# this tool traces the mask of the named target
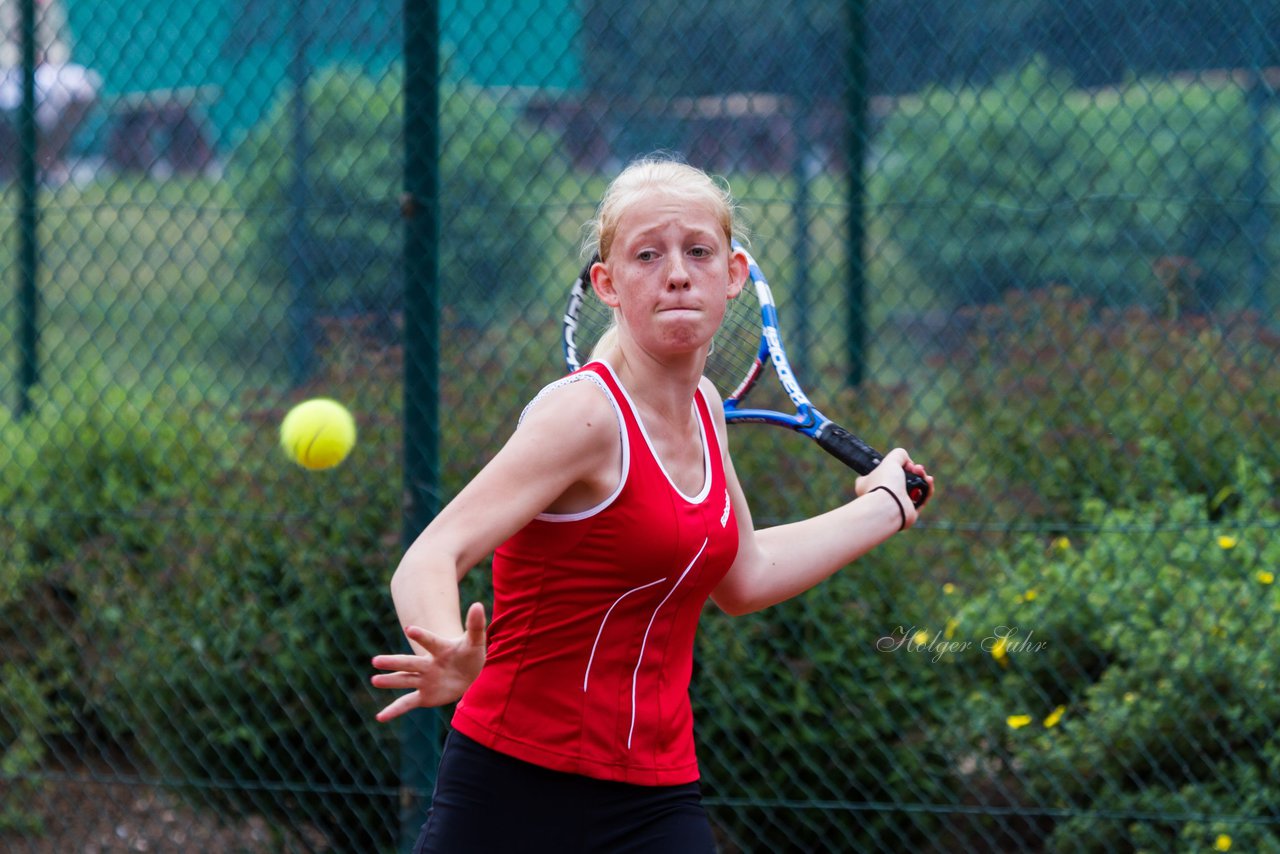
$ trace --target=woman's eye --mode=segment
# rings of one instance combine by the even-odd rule
[[[651,261],[656,257],[656,253],[650,250],[645,250],[637,253],[637,258],[639,261],[646,262]]]

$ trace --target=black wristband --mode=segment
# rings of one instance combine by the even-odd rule
[[[901,501],[889,487],[882,485],[874,488],[869,492],[883,490],[893,499],[899,510],[901,519],[900,531],[904,530],[906,525],[906,518],[905,509]]]

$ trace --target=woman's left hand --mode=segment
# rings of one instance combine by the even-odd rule
[[[464,633],[456,638],[442,637],[421,627],[411,626],[406,628],[406,636],[425,651],[420,654],[378,655],[371,660],[375,668],[392,672],[375,674],[370,681],[376,687],[390,689],[410,689],[410,693],[402,695],[377,714],[377,721],[386,722],[415,708],[440,706],[457,701],[479,674],[484,664],[487,640],[485,610],[482,604],[474,603],[467,612]]]
[[[917,521],[919,508],[915,507],[907,494],[906,483],[906,474],[910,472],[923,478],[928,485],[930,497],[934,493],[934,478],[928,474],[924,466],[913,461],[905,449],[896,448],[885,455],[879,466],[871,472],[858,478],[855,483],[855,494],[860,497],[875,489],[883,487],[891,491],[901,503],[904,513],[904,529],[909,528]]]

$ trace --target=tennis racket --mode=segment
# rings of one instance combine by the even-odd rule
[[[794,374],[780,335],[778,314],[769,284],[753,257],[736,240],[733,247],[747,254],[751,282],[736,299],[731,300],[707,361],[705,374],[720,390],[731,389],[723,401],[726,423],[758,423],[784,427],[812,438],[819,446],[859,474],[869,474],[884,457],[857,436],[824,415],[811,403]],[[573,371],[590,361],[591,350],[614,321],[612,310],[598,299],[591,287],[589,275],[597,255],[582,269],[572,286],[563,322],[563,349],[568,370]],[[769,365],[795,412],[743,407],[744,399],[764,373]],[[923,478],[909,471],[906,475],[908,496],[918,508],[929,496],[929,486]]]

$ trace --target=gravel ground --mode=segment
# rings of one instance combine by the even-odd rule
[[[208,854],[276,854],[280,852],[318,852],[326,850],[320,835],[286,844],[273,837],[269,823],[260,816],[229,823],[212,811],[196,809],[175,794],[140,782],[142,776],[119,756],[91,761],[62,757],[53,761],[60,766],[55,779],[34,790],[0,782],[0,814],[18,812],[27,824],[35,823],[42,829],[22,832],[0,826],[0,852],[7,854],[101,854],[119,852],[204,852]]]
[[[30,812],[43,826],[42,833],[0,833],[0,851],[46,854],[99,854],[103,852],[161,852],[184,851],[221,852],[274,852],[265,821],[257,818],[237,825],[224,825],[217,817],[197,812],[171,794],[130,782],[96,782],[67,780],[47,785],[42,792],[20,795],[29,802]]]

